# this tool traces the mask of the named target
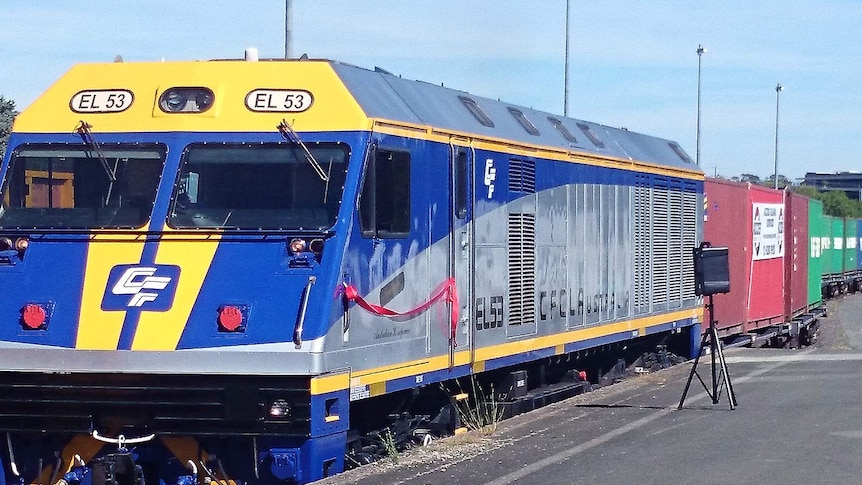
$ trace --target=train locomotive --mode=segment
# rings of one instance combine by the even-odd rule
[[[689,357],[697,348],[704,309],[694,291],[692,251],[702,241],[704,176],[676,142],[544,112],[330,60],[239,60],[76,65],[16,118],[2,166],[0,201],[0,485],[259,483],[307,483],[343,470],[350,436],[374,413],[385,415],[387,399],[439,387],[442,383],[640,342],[672,341]]]

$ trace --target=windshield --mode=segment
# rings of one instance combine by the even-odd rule
[[[153,146],[106,144],[101,146],[101,157],[83,145],[53,145],[28,145],[17,149],[13,154],[0,199],[0,228],[64,229],[117,228],[141,228],[149,220],[166,153],[164,146]]]
[[[308,144],[308,149],[323,171],[319,173],[302,147],[292,143],[274,143],[270,144],[200,144],[190,146],[184,157],[179,180],[174,189],[169,225],[175,228],[286,229],[322,230],[334,226],[342,193],[349,155],[349,146],[339,143],[320,143]]]

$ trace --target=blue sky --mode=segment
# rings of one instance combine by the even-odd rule
[[[749,172],[764,178],[773,174],[776,112],[776,84],[780,83],[778,173],[798,179],[808,171],[861,171],[862,127],[862,0],[741,1],[703,2],[677,0],[571,1],[569,116],[676,140],[694,157],[696,152],[697,46],[703,43],[701,103],[701,167],[708,173],[730,177]],[[426,81],[559,114],[563,112],[565,0],[377,0],[370,2],[339,0],[293,0],[293,54],[330,58],[369,68],[377,66],[404,77]],[[257,47],[261,57],[284,57],[284,0],[90,0],[84,3],[53,0],[0,0],[0,94],[23,109],[74,63],[111,61],[119,54],[127,61],[182,60],[241,57],[245,47]]]

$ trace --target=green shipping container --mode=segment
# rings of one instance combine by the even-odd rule
[[[852,218],[844,218],[844,260],[843,271],[845,272],[857,270],[857,242],[856,238],[857,230],[857,220]]]
[[[845,239],[843,218],[823,216],[828,230],[826,244],[824,251],[823,271],[824,275],[832,275],[837,276],[844,272],[844,246]]]
[[[828,239],[828,234],[823,217],[823,205],[821,200],[809,199],[808,214],[808,230],[809,240],[808,263],[808,302],[810,306],[819,303],[822,299],[823,253],[822,242],[824,238]]]

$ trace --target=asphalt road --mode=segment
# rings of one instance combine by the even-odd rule
[[[686,364],[635,378],[503,422],[492,435],[469,434],[444,440],[399,455],[397,464],[388,459],[324,480],[319,484],[534,484],[731,484],[860,483],[862,477],[862,392],[862,296],[858,295],[829,303],[829,316],[822,320],[821,338],[815,346],[796,350],[740,348],[725,351],[739,406],[731,411],[726,394],[714,405],[695,379],[682,410],[676,409],[691,367]],[[708,359],[697,366],[699,374],[709,382]]]

